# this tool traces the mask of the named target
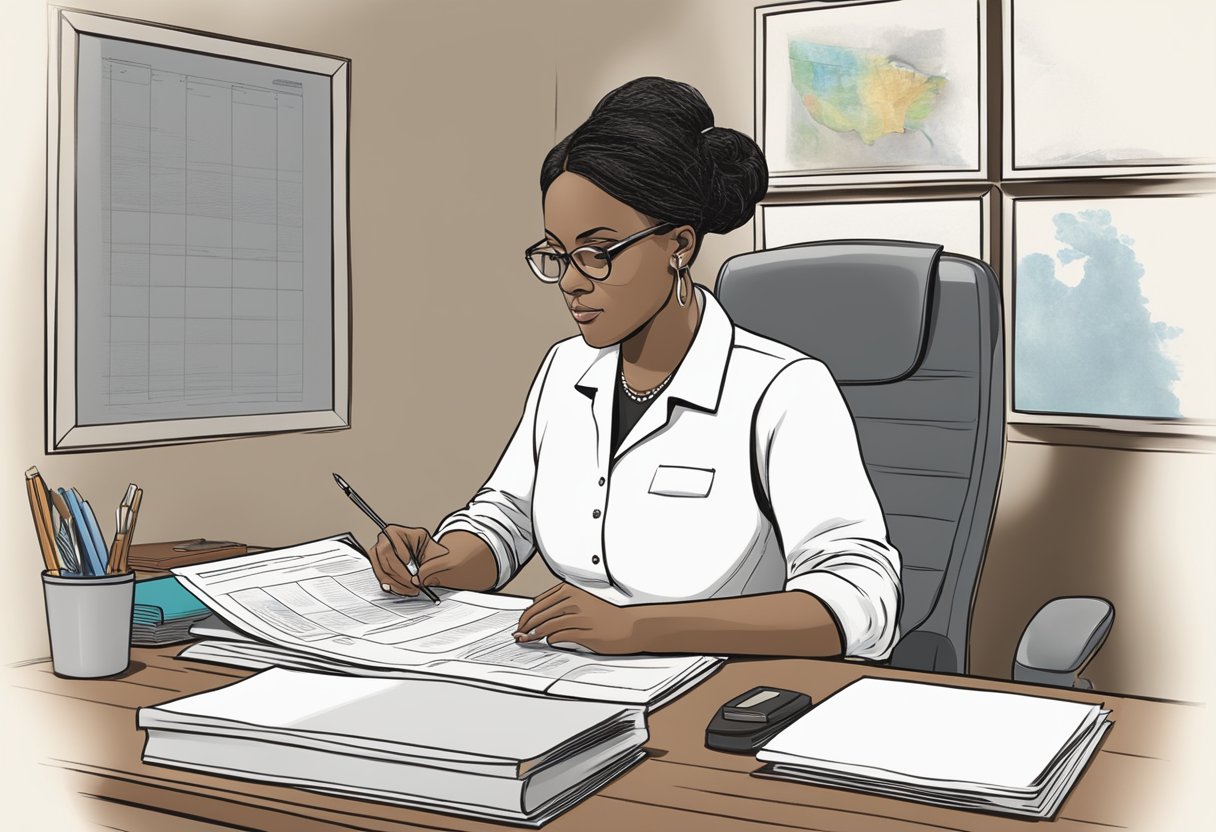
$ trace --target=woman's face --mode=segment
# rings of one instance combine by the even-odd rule
[[[601,348],[622,341],[648,322],[667,302],[673,289],[673,275],[669,270],[674,253],[683,250],[676,231],[656,234],[637,241],[612,257],[610,275],[605,280],[591,280],[571,264],[559,282],[564,298],[586,342],[592,347]],[[568,253],[584,245],[608,246],[659,223],[607,194],[587,179],[575,173],[563,172],[549,185],[544,204],[546,237],[553,249]]]

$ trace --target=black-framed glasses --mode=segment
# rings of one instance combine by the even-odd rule
[[[542,240],[525,250],[525,259],[536,277],[545,283],[556,283],[563,277],[569,264],[573,263],[576,269],[587,278],[598,281],[604,280],[610,275],[613,258],[633,244],[653,234],[664,233],[677,227],[675,223],[663,223],[638,232],[608,246],[587,245],[579,247],[568,253],[558,250],[547,240]]]

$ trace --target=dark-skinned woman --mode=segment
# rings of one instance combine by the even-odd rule
[[[733,325],[713,294],[692,282],[691,270],[705,234],[727,232],[748,222],[767,187],[767,169],[760,149],[742,133],[714,125],[712,110],[694,87],[646,76],[605,95],[585,122],[547,153],[540,176],[546,236],[525,251],[533,275],[559,289],[581,334],[553,345],[539,366],[516,431],[486,483],[464,507],[445,517],[433,536],[425,529],[393,525],[378,541],[371,558],[386,589],[412,596],[420,584],[479,590],[500,589],[536,550],[561,583],[537,597],[521,617],[515,639],[578,647],[605,654],[684,653],[887,658],[898,637],[900,561],[862,461],[852,417],[827,367],[812,357]],[[414,556],[420,565],[412,579],[400,558]]]

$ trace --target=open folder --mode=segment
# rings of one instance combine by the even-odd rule
[[[1046,818],[1055,814],[1111,724],[1108,711],[1097,705],[1018,693],[1001,692],[865,677],[836,693],[772,738],[756,755],[766,765],[754,774],[872,793],[944,806]]]

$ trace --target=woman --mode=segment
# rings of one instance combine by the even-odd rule
[[[550,348],[532,384],[521,421],[489,480],[465,507],[446,517],[433,537],[424,529],[393,526],[379,538],[371,557],[386,590],[413,596],[420,584],[480,590],[503,587],[536,548],[562,582],[536,598],[521,616],[516,640],[569,644],[602,653],[690,653],[887,658],[897,638],[900,557],[889,542],[881,510],[863,466],[850,414],[826,366],[794,350],[734,326],[710,292],[693,285],[690,271],[705,233],[724,233],[748,222],[768,183],[761,150],[742,133],[714,126],[712,112],[698,91],[685,84],[648,76],[624,85],[603,98],[586,121],[548,153],[540,174],[546,237],[525,252],[535,276],[558,285],[581,333]],[[402,559],[414,555],[421,566],[411,578]]]

